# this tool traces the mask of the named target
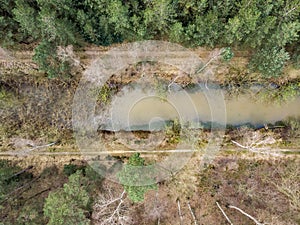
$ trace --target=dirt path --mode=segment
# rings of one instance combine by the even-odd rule
[[[16,51],[14,52],[3,50],[3,48],[1,52],[0,50],[0,65],[3,66],[10,62],[29,63],[33,63],[32,58],[34,54],[34,51]],[[94,47],[86,47],[77,51],[75,51],[75,54],[79,57],[81,62],[86,63],[91,62],[91,60],[95,59],[102,56],[108,51],[114,48],[115,47],[122,46],[120,45],[114,45],[116,46],[106,47],[101,46],[97,47],[93,46]],[[200,48],[201,47],[194,49],[188,49],[190,50],[199,56],[200,58],[205,59],[209,58],[210,54],[214,51],[216,51],[219,49],[210,50],[212,49]],[[234,53],[235,55],[234,60],[239,61],[245,61],[244,57],[249,57],[251,54],[247,51],[236,51],[235,49]]]
[[[72,163],[82,165],[88,163],[87,159],[94,156],[103,154],[107,154],[107,152],[100,153],[90,152],[83,156],[81,152],[40,152],[32,153],[25,155],[20,154],[16,154],[16,152],[0,152],[0,160],[8,160],[12,161],[18,165],[23,168],[30,166],[34,166],[33,173],[39,174],[42,170],[48,167],[55,165],[61,170],[64,168],[64,165]],[[272,160],[289,159],[293,159],[300,158],[299,150],[294,150],[296,154],[279,154],[275,156],[271,154],[255,154],[250,152],[244,151],[241,153],[241,149],[235,148],[231,148],[230,151],[223,149],[214,157],[214,162],[218,162],[218,160],[223,159],[230,159],[235,160],[239,159],[252,160],[265,160],[267,161]],[[152,161],[157,156],[153,156],[153,152],[147,151],[140,151],[142,157],[148,159],[150,156]],[[275,151],[283,153],[286,151],[290,151],[290,149],[273,149],[270,153],[274,153]],[[124,156],[125,151],[121,151],[115,152],[111,155],[120,156]],[[196,154],[192,158],[202,159],[202,154]],[[173,154],[175,152],[182,153],[182,151],[173,150]],[[129,153],[136,151],[126,151],[127,157]],[[164,151],[162,151],[157,154],[164,153]],[[101,162],[104,162],[106,160],[102,159]]]
[[[136,150],[114,150],[110,151],[101,151],[97,152],[93,151],[89,152],[74,151],[52,152],[43,151],[37,152],[33,152],[27,153],[23,151],[10,151],[0,152],[0,157],[7,157],[14,156],[22,158],[22,157],[35,156],[71,156],[84,155],[88,156],[107,155],[109,154],[117,156],[127,155],[132,153],[136,153]],[[255,154],[268,156],[276,154],[279,154],[275,156],[282,156],[291,155],[300,156],[300,149],[290,148],[291,149],[284,148],[286,149],[280,148],[274,148],[263,151],[252,152],[250,151],[244,150],[240,148],[233,147],[231,148],[224,148],[219,151],[221,153],[228,152],[232,152],[236,153],[243,152],[247,154]],[[137,152],[146,155],[152,155],[170,153],[190,153],[194,152],[197,153],[197,150],[189,149],[172,149],[168,150],[141,150]]]

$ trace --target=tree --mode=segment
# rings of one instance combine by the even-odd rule
[[[256,4],[248,4],[248,1],[245,0],[240,3],[238,12],[233,18],[229,18],[228,22],[225,27],[226,29],[226,37],[229,44],[233,43],[238,42],[242,43],[246,41],[248,35],[256,31],[258,23],[262,18],[261,17],[261,13],[256,6]]]
[[[76,224],[84,225],[86,224],[90,224],[90,220],[86,216],[88,209],[90,199],[85,187],[87,180],[82,176],[82,172],[79,170],[70,176],[68,183],[64,184],[64,187],[55,192],[51,192],[47,198],[44,207],[44,212],[45,216],[49,217],[49,225],[54,225],[67,224],[71,225]]]
[[[151,1],[144,1],[146,6],[146,7],[143,13],[143,24],[145,27],[147,31],[149,37],[159,37],[161,38],[168,33],[172,25],[175,21],[176,13],[175,8],[175,4],[170,0],[155,0]]]
[[[186,29],[186,37],[187,35],[186,41],[191,44],[195,46],[201,46],[205,45],[210,47],[214,47],[220,40],[220,38],[224,36],[224,24],[220,22],[220,19],[216,10],[211,10],[204,15],[202,15],[196,16],[195,20],[190,22]]]
[[[124,191],[120,194],[116,194],[116,190],[112,191],[114,189],[113,188],[105,186],[104,188],[103,186],[103,191],[101,195],[93,207],[93,212],[92,217],[94,222],[98,224],[105,225],[132,224],[131,222],[130,211],[128,205],[125,201],[126,199],[125,191]]]
[[[225,47],[227,48],[222,49],[221,54],[220,52],[222,59],[222,60],[227,61],[229,61],[233,58],[234,54],[232,51],[233,50],[229,47]]]
[[[17,21],[15,21],[13,10],[16,4],[15,0],[0,0],[0,44],[6,46],[10,46],[10,47],[16,42],[20,42],[26,39],[26,35],[22,34],[19,30],[20,27]]]
[[[170,41],[177,42],[183,42],[184,40],[184,29],[182,25],[182,23],[178,22],[176,22],[176,23],[172,25],[170,29],[169,36]]]
[[[75,10],[74,15],[76,15],[75,21],[77,29],[82,35],[86,41],[102,45],[109,45],[113,43],[120,42],[131,35],[129,31],[129,26],[128,7],[119,0],[115,0],[111,1],[103,0],[92,1],[84,0],[86,1],[81,1],[74,5]]]
[[[144,196],[147,191],[152,189],[156,189],[157,187],[154,180],[153,180],[149,177],[146,176],[150,174],[143,174],[143,172],[142,168],[145,167],[145,162],[143,158],[141,158],[139,153],[134,153],[129,159],[128,164],[124,166],[122,170],[118,173],[118,177],[120,181],[128,195],[129,198],[134,202],[141,202],[144,200]],[[135,186],[137,182],[141,183],[145,183],[147,184],[152,183],[154,184],[142,186]]]
[[[20,30],[30,37],[34,40],[35,40],[40,37],[40,33],[39,24],[37,19],[38,15],[38,10],[37,12],[38,7],[37,3],[33,1],[16,0],[15,3],[16,5],[13,10],[14,18],[19,24],[20,26]]]
[[[257,52],[252,58],[250,62],[249,66],[253,71],[257,71],[261,73],[263,76],[267,78],[272,77],[276,77],[282,74],[282,70],[287,60],[289,60],[289,55],[284,49],[276,47],[271,47],[273,48],[264,48]]]

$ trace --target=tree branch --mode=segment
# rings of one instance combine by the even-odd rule
[[[217,205],[220,210],[228,222],[229,224],[233,225],[233,224],[229,218],[221,207],[217,201],[216,203]]]
[[[193,212],[189,202],[187,204],[190,212],[194,221],[194,224],[197,225],[198,225],[197,220],[195,216],[194,212]]]
[[[227,207],[235,209],[252,220],[258,225],[263,225],[265,224],[261,223],[255,219],[255,218],[248,214],[246,212],[239,208],[235,206],[230,205],[230,206]]]
[[[178,208],[178,212],[180,219],[180,225],[183,225],[183,218],[181,210],[179,198],[177,201]]]

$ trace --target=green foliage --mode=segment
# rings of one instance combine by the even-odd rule
[[[39,44],[35,49],[35,53],[33,59],[39,66],[39,69],[47,74],[49,78],[60,77],[64,78],[70,76],[70,66],[68,62],[59,59],[57,55],[57,46],[64,46],[77,43],[78,39],[75,28],[69,17],[68,13],[71,13],[71,10],[60,2],[55,0],[51,0],[47,1],[43,0],[34,0],[30,1],[20,0],[16,0],[16,7],[13,9],[14,19],[19,23],[20,29],[24,34],[34,40],[40,39],[41,40]],[[65,0],[63,1],[66,3],[69,1]]]
[[[136,153],[132,155],[129,159],[128,164],[132,166],[144,166],[145,160],[142,158],[141,158],[139,153]]]
[[[80,167],[76,165],[72,164],[65,164],[63,169],[63,173],[67,176],[71,176],[70,175],[75,173],[79,168],[80,170]]]
[[[178,22],[177,22],[173,24],[170,29],[169,35],[170,41],[177,42],[183,42],[185,37],[184,36],[184,29],[182,25],[182,23]]]
[[[29,36],[35,39],[39,37],[40,36],[39,31],[39,24],[37,19],[38,15],[38,13],[36,9],[37,6],[34,7],[33,4],[28,1],[20,0],[16,0],[15,3],[16,5],[14,9],[13,8],[14,19],[19,23],[20,29],[23,32],[28,36]]]
[[[249,66],[253,71],[257,71],[261,73],[263,76],[267,78],[272,77],[276,77],[282,74],[282,70],[287,60],[289,60],[289,55],[284,49],[280,49],[276,47],[271,47],[273,48],[266,48],[262,49],[255,54],[251,60]]]
[[[283,47],[293,42],[293,41],[297,41],[299,37],[300,27],[300,22],[298,21],[290,21],[292,22],[288,22],[280,24],[272,35],[271,38],[273,44],[276,44],[276,46],[281,46]]]
[[[106,84],[102,86],[98,92],[99,92],[98,94],[98,98],[97,98],[100,102],[104,104],[108,104],[110,100],[112,93],[112,89],[111,91],[110,87]]]
[[[84,170],[84,174],[86,178],[87,177],[90,180],[97,183],[101,183],[104,178],[104,177],[99,174],[99,171],[95,171],[95,169],[94,168],[90,166],[86,166]]]
[[[0,203],[3,198],[4,198],[6,194],[14,190],[15,186],[16,187],[23,183],[22,182],[32,178],[32,174],[28,172],[25,172],[17,175],[15,175],[23,169],[19,167],[12,165],[10,161],[6,160],[0,160]]]
[[[225,27],[226,27],[227,33],[226,37],[228,42],[231,43],[239,42],[243,42],[247,41],[247,37],[256,31],[258,24],[262,18],[261,17],[261,13],[257,6],[256,7],[256,3],[252,4],[248,4],[248,1],[245,0],[240,3],[238,3],[239,5],[239,10],[237,14],[232,18],[229,19],[228,22]]]
[[[49,217],[48,225],[70,224],[68,225],[79,224],[81,225],[90,224],[89,220],[86,216],[90,199],[85,187],[87,180],[83,177],[82,173],[79,169],[78,171],[70,176],[68,183],[64,184],[64,187],[54,192],[51,192],[47,198],[44,207],[44,212],[45,216]]]
[[[40,33],[44,40],[46,40],[50,42],[54,42],[58,45],[62,45],[65,46],[69,44],[73,44],[76,43],[75,32],[73,29],[73,24],[66,18],[59,19],[58,15],[57,15],[55,10],[51,9],[51,7],[43,7],[39,13],[38,21],[39,23],[40,29]]]
[[[33,60],[39,65],[39,69],[47,74],[49,78],[53,78],[57,77],[66,78],[71,76],[70,73],[70,66],[68,61],[62,61],[62,60],[58,58],[56,51],[56,47],[55,43],[50,42],[46,40],[44,40],[35,48],[34,53]]]
[[[166,126],[166,136],[168,140],[169,143],[174,144],[178,144],[180,141],[181,131],[182,129],[181,124],[178,118],[177,118],[173,120],[170,126]]]
[[[144,200],[144,196],[147,191],[152,189],[156,189],[157,187],[154,180],[146,176],[150,174],[144,174],[143,172],[143,168],[145,168],[145,159],[141,158],[139,153],[135,153],[130,157],[127,165],[124,165],[123,169],[117,174],[118,177],[126,192],[127,192],[128,196],[134,203],[141,202]],[[146,184],[148,185],[141,186],[137,186],[135,185],[137,182]],[[150,166],[147,167],[150,168],[150,172],[151,170]],[[149,183],[153,183],[151,184],[149,186]]]
[[[12,107],[15,103],[16,105],[15,101],[15,98],[13,94],[3,88],[0,87],[0,108],[7,108]]]
[[[146,6],[145,10],[143,12],[143,25],[146,31],[147,31],[147,35],[146,38],[161,38],[165,36],[167,34],[170,29],[170,25],[171,25],[175,22],[174,18],[176,17],[176,10],[171,0],[154,0],[152,1],[144,1]]]
[[[193,0],[143,0],[139,1],[129,0],[84,0],[80,1],[64,0],[0,0],[0,38],[3,43],[11,43],[15,41],[29,43],[40,41],[35,53],[34,59],[39,65],[41,70],[46,72],[51,77],[64,77],[69,71],[69,63],[59,61],[56,52],[57,46],[80,45],[85,41],[99,45],[108,45],[125,41],[132,41],[148,39],[162,39],[181,43],[187,46],[207,46],[211,47],[236,46],[250,47],[257,51],[252,62],[257,61],[266,50],[269,56],[263,61],[264,65],[257,69],[267,77],[275,71],[275,76],[279,75],[283,63],[287,58],[287,53],[282,52],[281,49],[288,49],[294,51],[299,45],[299,38],[300,24],[299,20],[300,10],[300,0],[286,0],[276,1],[254,0],[250,2],[246,0],[227,0],[223,1]]]
[[[37,221],[41,222],[38,218],[40,217],[39,213],[37,209],[33,207],[23,207],[17,219],[18,224],[38,225],[39,223],[35,222]]]
[[[110,44],[123,41],[125,35],[127,36],[132,34],[128,31],[129,25],[128,10],[127,6],[123,4],[121,0],[114,0],[110,1],[102,0],[92,1],[86,0],[81,2],[78,4],[74,4],[74,15],[76,15],[75,22],[78,31],[82,34],[83,38],[89,42],[102,45],[110,45]]]
[[[290,128],[289,132],[294,136],[300,135],[300,118],[298,117],[299,118],[294,117],[290,117],[288,118],[283,122]]]
[[[208,13],[202,16],[196,16],[195,21],[192,22],[187,26],[186,31],[186,41],[191,44],[195,46],[202,46],[204,45],[212,47],[216,45],[219,41],[221,36],[225,36],[223,34],[223,28],[224,24],[220,23],[220,19],[216,11],[209,11]]]
[[[273,102],[279,105],[286,102],[294,100],[296,97],[300,96],[300,84],[296,84],[290,83],[292,84],[288,84],[282,85],[279,87],[275,89],[265,90],[264,91],[260,93],[259,99],[261,99],[264,101],[269,102]]]
[[[227,48],[222,49],[221,56],[222,56],[222,60],[227,61],[229,61],[233,58],[234,54],[231,49],[230,47],[225,47]]]
[[[15,7],[15,0],[0,0],[0,44],[4,46],[14,46],[12,45],[16,43],[15,42],[23,41],[24,40],[24,36],[21,31],[20,33],[19,30],[19,25],[15,20],[13,12],[13,8]]]
[[[297,44],[297,42],[292,45],[291,47],[293,50],[291,57],[292,64],[294,68],[299,69],[300,69],[300,39]]]

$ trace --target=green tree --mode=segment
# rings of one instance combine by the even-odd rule
[[[19,42],[23,41],[27,38],[26,37],[23,33],[19,31],[20,27],[17,21],[15,21],[13,10],[15,6],[15,0],[0,0],[0,44],[4,46],[11,47],[16,43],[14,42]]]
[[[32,38],[34,40],[35,40],[40,37],[40,31],[39,24],[37,19],[38,15],[38,7],[37,2],[33,1],[17,0],[15,2],[16,5],[13,10],[14,18],[19,24],[20,26],[20,31]]]
[[[259,22],[262,18],[261,17],[261,13],[256,6],[256,4],[248,4],[248,1],[244,0],[239,5],[239,10],[237,14],[232,18],[229,18],[228,22],[225,27],[226,29],[226,36],[228,43],[242,43],[246,41],[248,35],[256,31]]]
[[[113,43],[120,42],[131,35],[129,31],[129,26],[128,7],[120,0],[114,0],[110,1],[104,0],[97,0],[93,1],[86,0],[78,2],[74,7],[78,10],[73,14],[76,15],[75,21],[77,29],[83,36],[85,40],[96,44],[105,45],[109,45]]]
[[[289,60],[289,55],[284,49],[276,48],[278,47],[273,47],[271,48],[265,48],[257,52],[252,58],[250,62],[249,66],[253,71],[257,71],[261,73],[266,78],[279,76],[282,72],[282,70],[287,60]]]
[[[170,41],[177,42],[183,42],[185,37],[184,36],[184,29],[182,25],[182,23],[178,22],[177,22],[173,24],[170,29],[169,33],[169,37]]]
[[[139,153],[135,153],[130,157],[127,165],[124,165],[123,169],[117,175],[120,181],[128,195],[129,198],[134,202],[141,202],[144,200],[144,196],[147,191],[152,189],[156,189],[157,187],[154,180],[149,177],[146,176],[150,174],[146,174],[142,172],[145,171],[141,168],[145,167],[145,162],[143,158],[141,158]],[[147,184],[149,185],[141,186],[136,186],[136,182],[143,183]]]
[[[145,27],[147,31],[148,37],[152,38],[154,37],[159,38],[163,38],[168,32],[175,21],[176,13],[175,8],[175,4],[170,0],[154,0],[152,1],[145,1],[146,8],[145,9],[143,13],[143,24]]]
[[[223,31],[224,33],[224,24],[221,23],[218,15],[218,11],[212,10],[208,12],[206,13],[208,14],[196,16],[196,19],[189,24],[186,29],[186,41],[191,44],[195,46],[204,46],[204,45],[212,47],[216,45],[219,41],[222,36],[224,36]]]
[[[87,181],[85,177],[83,177],[82,173],[79,169],[78,171],[70,176],[68,183],[64,184],[64,187],[55,192],[51,192],[47,198],[44,207],[44,212],[45,216],[49,217],[48,225],[56,225],[65,224],[70,225],[77,224],[81,225],[90,224],[90,220],[86,217],[87,211],[88,213],[89,201],[90,201],[89,196],[85,188]]]

